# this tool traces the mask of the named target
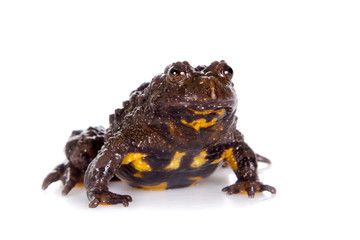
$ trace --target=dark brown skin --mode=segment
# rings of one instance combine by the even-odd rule
[[[44,179],[42,187],[44,190],[52,183],[56,181],[60,180],[64,183],[64,188],[62,192],[64,196],[78,183],[83,182],[84,174],[90,162],[96,157],[98,152],[104,144],[105,133],[105,129],[101,127],[89,127],[86,131],[79,130],[73,131],[65,147],[65,153],[68,160],[64,163],[59,165]]]
[[[43,185],[44,189],[54,181],[61,180],[66,184],[62,193],[67,194],[76,183],[84,181],[91,207],[97,207],[100,203],[115,204],[122,203],[125,207],[133,200],[127,195],[120,195],[108,191],[108,183],[115,176],[137,188],[159,190],[191,186],[213,173],[218,166],[227,163],[234,171],[238,179],[233,185],[223,188],[224,193],[233,194],[245,192],[253,198],[256,192],[268,191],[275,194],[276,188],[261,183],[258,178],[257,171],[257,161],[270,162],[267,158],[257,155],[244,141],[243,135],[236,128],[236,116],[237,100],[232,81],[233,71],[223,60],[207,66],[192,67],[186,62],[177,62],[167,67],[163,73],[154,77],[150,83],[145,83],[131,93],[130,100],[123,103],[123,108],[116,110],[110,117],[110,126],[106,131],[106,135],[101,128],[78,132],[70,138],[66,148],[68,163],[60,165],[45,178]],[[88,139],[93,139],[95,135],[97,140],[96,144],[89,144]]]

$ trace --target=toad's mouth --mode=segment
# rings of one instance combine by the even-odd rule
[[[237,105],[237,103],[236,99],[226,99],[228,100],[214,101],[208,101],[200,102],[202,101],[190,102],[180,102],[175,105],[171,105],[174,107],[183,107],[189,109],[193,109],[194,111],[201,112],[205,112],[205,115],[207,111],[214,111],[215,109],[219,109],[228,108],[235,109]]]

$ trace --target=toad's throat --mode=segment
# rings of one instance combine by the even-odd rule
[[[221,109],[213,110],[215,109],[209,110],[199,111],[189,108],[187,109],[191,111],[196,115],[207,115],[211,114],[216,113],[217,117],[214,117],[212,120],[208,121],[204,118],[198,119],[191,122],[187,122],[186,120],[182,119],[181,122],[182,123],[187,126],[194,128],[197,132],[198,130],[199,132],[200,128],[207,128],[212,126],[215,125],[219,117],[223,116],[225,112],[225,109]]]
[[[182,123],[185,125],[193,128],[197,131],[199,131],[200,128],[207,128],[212,126],[216,124],[217,118],[213,118],[210,122],[207,122],[206,119],[202,119],[195,120],[191,122],[187,122],[187,121],[182,119],[181,122]]]

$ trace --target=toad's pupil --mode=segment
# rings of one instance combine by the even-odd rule
[[[224,74],[228,75],[232,75],[233,73],[233,72],[232,68],[230,68],[224,72],[226,73]]]

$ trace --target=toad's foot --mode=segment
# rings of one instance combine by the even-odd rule
[[[66,195],[67,195],[74,186],[78,183],[83,182],[83,172],[75,167],[69,163],[65,164],[61,164],[59,165],[49,174],[47,176],[44,180],[42,185],[42,189],[45,190],[50,184],[59,180],[63,181],[64,187],[61,194]]]
[[[110,204],[112,205],[121,203],[126,207],[130,204],[128,203],[133,201],[132,200],[131,196],[127,195],[121,195],[113,193],[108,191],[100,190],[101,191],[88,192],[88,197],[91,202],[90,202],[88,207],[93,208],[97,207],[100,203]]]
[[[271,192],[272,194],[276,194],[276,190],[274,187],[267,185],[262,184],[262,183],[257,180],[251,181],[242,181],[238,180],[235,184],[229,186],[222,189],[222,191],[223,191],[231,195],[232,194],[236,194],[242,192],[247,192],[248,196],[252,199],[254,197],[256,192],[260,192],[267,191]]]

